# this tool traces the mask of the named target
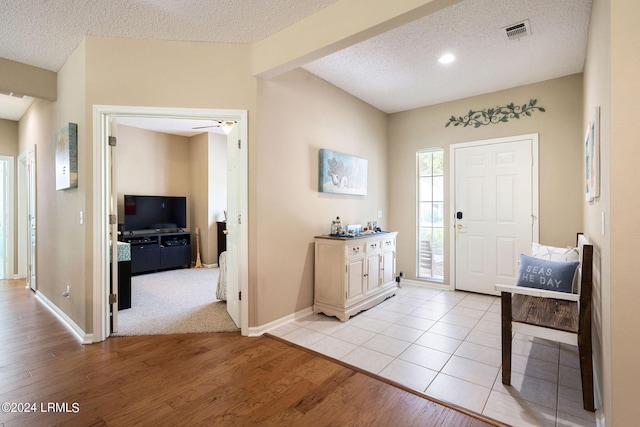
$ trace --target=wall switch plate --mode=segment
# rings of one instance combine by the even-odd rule
[[[605,226],[605,211],[602,211],[601,214],[601,233],[603,237],[605,234],[606,229]]]
[[[378,218],[382,218],[383,214],[383,212],[384,211],[380,210],[378,212]]]
[[[84,222],[84,215],[83,211],[80,211],[79,216],[79,221],[82,226]]]

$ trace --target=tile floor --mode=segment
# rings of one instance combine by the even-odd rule
[[[496,297],[463,292],[450,292],[403,284],[395,296],[345,322],[320,314],[315,314],[272,330],[271,334],[387,378],[426,395],[450,402],[514,426],[596,426],[594,414],[582,409],[582,400],[577,347],[552,342],[516,334],[513,341],[512,372],[512,386],[506,387],[501,382],[500,302]]]

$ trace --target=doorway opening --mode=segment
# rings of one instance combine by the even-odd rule
[[[36,277],[36,174],[36,146],[34,145],[18,156],[18,251],[18,263],[17,278],[26,278],[26,287],[35,292],[37,290]]]
[[[0,279],[6,279],[13,278],[14,272],[14,209],[15,205],[14,198],[14,158],[9,156],[0,156]]]
[[[117,172],[117,166],[112,163],[109,138],[115,131],[115,125],[119,119],[146,118],[181,120],[214,120],[231,121],[235,123],[228,138],[234,138],[232,146],[238,148],[233,161],[234,178],[228,183],[229,191],[237,197],[237,204],[227,209],[234,212],[235,226],[233,235],[238,242],[234,260],[228,260],[227,268],[234,271],[227,276],[234,278],[234,283],[228,282],[227,286],[229,290],[227,304],[229,308],[229,299],[235,299],[238,323],[243,335],[248,333],[248,309],[247,298],[240,299],[240,294],[248,296],[248,272],[247,182],[247,112],[243,110],[221,110],[109,106],[94,106],[94,138],[97,148],[94,153],[94,174],[99,181],[99,193],[94,199],[94,233],[96,237],[94,251],[94,274],[98,279],[94,289],[94,326],[93,341],[105,340],[111,333],[110,329],[112,312],[109,302],[110,288],[109,278],[117,279],[117,268],[110,274],[110,269],[117,264],[116,255],[112,252],[114,259],[110,261],[108,256],[112,236],[117,236],[117,221],[109,215],[117,215],[117,194],[113,194],[111,181]],[[117,307],[113,312],[117,315]]]

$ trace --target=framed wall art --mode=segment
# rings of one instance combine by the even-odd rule
[[[319,156],[319,192],[347,194],[354,195],[367,195],[367,174],[368,162],[366,159],[325,149],[320,149]]]
[[[64,190],[78,187],[78,171],[77,148],[77,124],[73,123],[69,123],[56,133],[55,140],[55,154],[56,176],[56,190]]]
[[[600,128],[600,107],[595,108],[594,116],[588,125],[585,137],[585,200],[588,202],[592,201],[600,196],[600,140],[599,136]]]

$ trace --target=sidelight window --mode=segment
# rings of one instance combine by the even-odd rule
[[[418,220],[417,253],[417,278],[440,281],[444,280],[444,152],[443,148],[418,151],[417,155],[418,207],[417,216]]]

